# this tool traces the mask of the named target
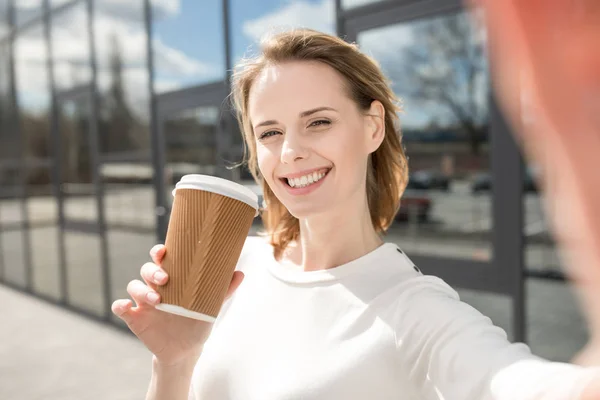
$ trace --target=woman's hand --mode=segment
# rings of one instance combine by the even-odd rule
[[[547,211],[554,233],[565,256],[567,271],[579,289],[590,326],[591,340],[586,350],[575,361],[589,365],[600,365],[600,0],[472,0],[471,3],[484,9],[495,88],[501,104],[527,154],[542,170],[542,186],[546,196]]]
[[[194,361],[199,357],[201,350],[211,331],[212,324],[172,314],[157,310],[154,306],[160,302],[160,297],[155,290],[157,285],[164,285],[168,279],[167,273],[159,267],[165,254],[165,247],[157,244],[150,252],[153,262],[144,264],[141,269],[141,275],[145,283],[138,280],[132,280],[126,289],[136,304],[134,308],[132,301],[128,299],[120,299],[115,301],[112,306],[113,313],[125,321],[130,329],[146,346],[155,356],[158,362],[166,366],[171,366],[184,363],[189,364],[190,360]],[[233,276],[226,298],[230,297],[240,284],[244,276],[242,272],[236,271]]]

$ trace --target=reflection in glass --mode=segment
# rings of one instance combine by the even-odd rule
[[[26,203],[29,225],[30,255],[32,267],[32,280],[33,290],[37,293],[59,300],[61,296],[60,288],[59,230],[58,207],[52,182],[48,182],[32,180],[28,183]],[[51,166],[41,176],[52,176]]]
[[[146,233],[128,232],[121,230],[112,229],[107,232],[108,247],[111,249],[109,262],[110,268],[112,299],[123,298],[128,298],[127,285],[132,279],[139,279],[140,268],[144,263],[148,261],[148,252],[156,243],[156,236],[155,231],[150,231]],[[113,316],[113,320],[117,322],[121,320]]]
[[[376,58],[391,81],[395,92],[402,100],[404,111],[400,116],[402,122],[403,140],[409,160],[411,175],[395,223],[390,230],[390,240],[396,240],[412,253],[482,260],[491,259],[490,233],[492,228],[490,177],[489,172],[488,101],[489,79],[485,54],[485,34],[472,24],[465,12],[392,25],[359,33],[358,42],[362,49]]]
[[[153,180],[153,166],[150,160],[144,161],[134,161],[106,162],[101,166],[100,173],[103,182],[104,194],[105,219],[110,229],[119,228],[127,230],[133,229],[152,232],[155,226],[155,202]]]
[[[24,154],[27,164],[34,167],[28,169],[26,178],[29,183],[43,182],[47,183],[50,179],[47,173],[48,169],[43,166],[50,162],[51,154],[50,127],[50,98],[47,59],[48,53],[41,25],[33,28],[29,29],[17,37],[14,44],[16,85],[17,101],[20,113],[20,134],[24,143]]]
[[[176,3],[176,6],[169,6],[163,2],[153,2],[153,53],[155,69],[155,90],[159,93],[225,79],[225,46],[223,36],[223,17],[221,0],[207,0],[200,2],[196,0],[183,0]],[[199,38],[196,40],[189,40],[189,38]]]
[[[217,148],[216,137],[220,112],[219,107],[200,107],[181,112],[164,122],[164,132],[166,152],[166,160],[165,177],[169,191],[173,188],[175,183],[186,173],[195,173],[213,175],[217,174]]]
[[[78,0],[49,0],[50,9],[54,9],[67,3],[73,2]]]
[[[14,6],[16,26],[22,25],[32,20],[41,16],[43,12],[43,0],[14,0],[13,2]]]
[[[100,93],[99,128],[99,150],[103,158],[107,157],[113,160],[150,160],[150,155],[148,69],[146,55],[146,43],[147,37],[144,26],[144,2],[140,0],[133,0],[126,3],[119,3],[117,8],[112,0],[97,0],[95,4],[95,18],[93,22],[95,33],[95,46],[98,69],[98,86]]]
[[[4,1],[0,1],[0,39],[1,39],[8,34],[9,29],[8,18],[8,2],[5,0]],[[2,55],[0,53],[0,60],[2,59]]]
[[[347,9],[353,8],[373,3],[377,3],[383,0],[341,0],[341,4],[342,8]]]
[[[16,229],[4,230],[0,230],[0,240],[2,263],[4,268],[3,273],[3,280],[8,283],[23,288],[27,288],[27,279],[25,258],[24,237],[23,238],[24,232],[20,227]]]
[[[88,84],[91,78],[90,55],[88,31],[88,20],[86,6],[86,2],[81,2],[63,11],[52,15],[51,22],[51,34],[54,63],[54,77],[56,86],[58,90],[65,90],[81,84]]]
[[[257,47],[261,37],[266,34],[285,31],[294,28],[312,28],[323,32],[335,34],[335,6],[333,0],[276,0],[270,1],[268,7],[257,7],[254,2],[243,0],[230,0],[230,29],[232,60],[235,64],[245,55],[250,56],[257,53]]]
[[[93,183],[93,173],[92,144],[90,138],[90,106],[88,97],[84,96],[69,100],[65,100],[59,104],[59,126],[61,149],[61,190],[64,196],[64,209],[65,219],[95,222],[97,221],[97,200],[95,187]]]
[[[3,158],[0,162],[0,229],[10,227],[17,227],[23,222],[22,203],[23,191],[21,185],[21,172],[18,160]]]
[[[17,222],[21,221],[20,205],[17,200],[22,196],[19,190],[21,178],[20,169],[20,160],[17,158],[20,153],[20,139],[17,131],[15,128],[15,115],[11,99],[11,84],[8,42],[0,43],[0,226],[4,225],[11,222]]]
[[[64,236],[65,244],[67,277],[68,297],[68,302],[71,306],[88,311],[99,316],[104,315],[104,282],[102,270],[101,243],[99,237],[78,232],[72,232],[66,231]]]

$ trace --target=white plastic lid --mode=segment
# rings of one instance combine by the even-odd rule
[[[238,183],[221,178],[207,175],[195,174],[189,174],[183,176],[180,181],[176,184],[175,188],[172,193],[174,196],[177,189],[194,189],[208,191],[232,198],[245,203],[252,207],[258,211],[258,196],[250,189]]]

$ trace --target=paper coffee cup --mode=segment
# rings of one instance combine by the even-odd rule
[[[157,291],[161,296],[161,303],[155,307],[163,311],[191,318],[212,322],[216,319],[223,302],[243,246],[258,209],[258,199],[256,194],[249,189],[232,181],[205,175],[184,175],[173,191],[174,200],[165,243],[166,251],[161,267],[170,275],[166,285],[157,287]]]

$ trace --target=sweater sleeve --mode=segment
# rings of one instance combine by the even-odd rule
[[[584,368],[565,363],[551,362],[532,355],[528,346],[522,343],[510,343],[504,330],[493,325],[491,320],[466,303],[460,301],[458,294],[440,279],[429,276],[415,278],[404,284],[397,299],[393,320],[395,326],[396,344],[402,369],[407,373],[420,399],[435,400],[568,400],[579,399],[583,389],[594,376],[599,377],[599,369]]]

